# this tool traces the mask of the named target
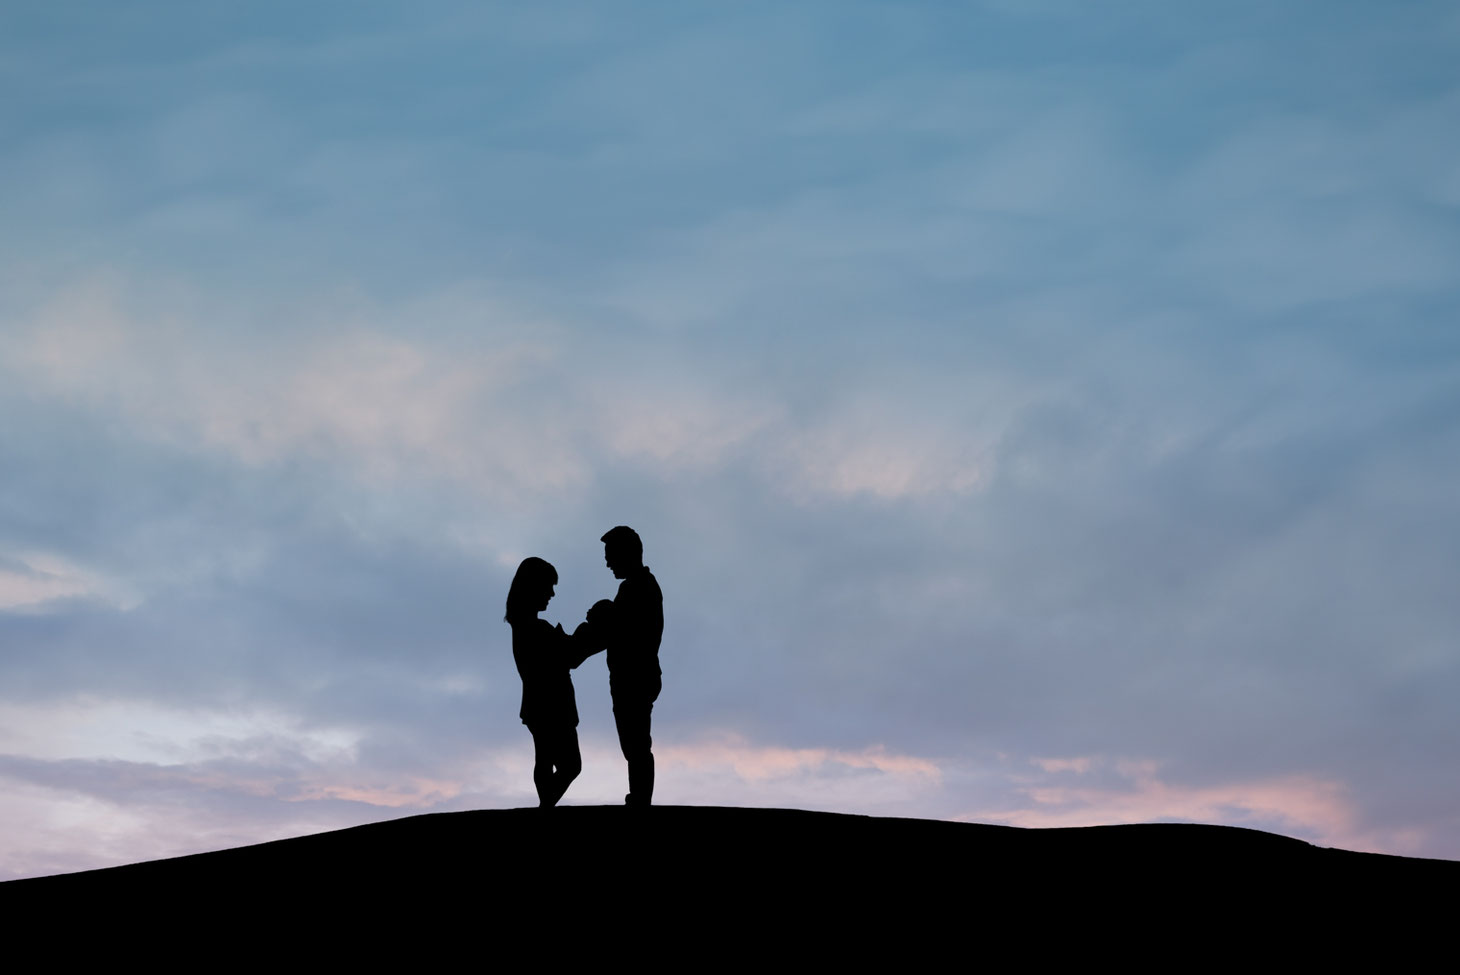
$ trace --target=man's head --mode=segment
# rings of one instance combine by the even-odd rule
[[[642,566],[642,541],[634,530],[626,526],[618,526],[609,530],[601,539],[605,546],[605,561],[615,578],[622,579],[626,578],[630,571]]]

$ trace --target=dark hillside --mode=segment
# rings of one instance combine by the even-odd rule
[[[545,956],[623,951],[668,963],[664,952],[725,953],[745,959],[773,946],[792,960],[886,961],[1015,944],[1030,957],[1178,950],[1240,956],[1249,951],[1305,957],[1409,949],[1448,926],[1460,877],[1460,863],[1338,851],[1259,831],[1217,826],[1161,824],[1046,830],[782,810],[699,807],[568,807],[427,815],[219,852],[0,885],[0,905],[9,917],[91,917],[113,922],[184,927],[192,936],[216,926],[267,942],[285,930],[321,951],[320,932],[350,930],[339,951],[368,954],[369,937],[401,951],[401,939],[448,931],[491,953],[481,940],[535,946]]]

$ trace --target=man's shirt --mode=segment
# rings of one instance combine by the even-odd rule
[[[662,590],[647,566],[634,569],[622,580],[615,600],[614,631],[608,643],[607,664],[612,685],[626,689],[635,685],[649,686],[661,676],[658,655],[664,625]]]

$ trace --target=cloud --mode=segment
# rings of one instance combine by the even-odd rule
[[[634,462],[651,464],[666,472],[691,471],[721,468],[733,457],[744,454],[748,441],[780,422],[778,406],[690,385],[695,376],[658,376],[642,372],[619,378],[587,377],[593,443],[605,447],[611,456]],[[666,373],[675,365],[664,365]]]
[[[95,600],[124,609],[133,608],[141,599],[129,586],[102,574],[82,568],[52,553],[18,553],[0,561],[0,611],[22,609],[37,611],[60,608],[73,600]]]
[[[591,342],[577,346],[565,328],[515,316],[488,301],[445,295],[364,314],[350,306],[322,311],[303,302],[291,309],[305,328],[273,328],[243,343],[236,332],[202,325],[211,310],[189,295],[154,303],[139,295],[140,285],[111,274],[76,282],[40,305],[12,335],[6,349],[13,377],[42,400],[76,405],[124,421],[132,435],[189,450],[221,454],[247,467],[274,467],[295,462],[342,466],[368,481],[445,479],[488,498],[520,502],[540,494],[583,490],[603,462],[648,463],[667,475],[748,464],[801,497],[866,495],[884,499],[969,491],[984,478],[995,429],[959,430],[944,417],[866,398],[822,419],[798,418],[778,402],[731,392],[702,365],[660,354],[639,363]],[[438,316],[429,330],[403,326],[416,314]],[[468,338],[441,320],[482,324]]]
[[[972,431],[952,429],[951,425],[933,420],[927,424],[899,423],[864,410],[847,410],[808,429],[786,431],[782,440],[773,447],[776,466],[784,469],[788,494],[810,503],[826,496],[839,497],[868,496],[883,501],[942,494],[960,495],[970,493],[986,481],[993,460],[992,445]]]
[[[555,620],[613,592],[596,538],[614,523],[638,527],[669,602],[656,739],[677,756],[663,787],[679,800],[828,805],[947,817],[965,811],[1201,815],[1341,831],[1453,855],[1455,787],[1434,772],[1453,757],[1457,426],[1455,314],[1455,19],[1423,6],[1380,18],[1356,5],[1321,21],[1251,2],[1206,15],[1141,8],[855,3],[663,18],[646,7],[568,17],[437,8],[406,23],[313,20],[285,38],[267,9],[203,32],[184,19],[165,37],[118,22],[91,59],[70,28],[0,39],[30,78],[4,159],[0,368],[0,690],[27,735],[6,739],[26,808],[96,819],[68,790],[200,836],[533,798],[500,599],[521,555],[550,556],[562,575]],[[601,662],[578,675],[588,769],[574,796],[616,802],[624,790]],[[1014,774],[977,755],[1047,756]],[[1152,769],[1121,771],[1113,755],[1141,756]],[[85,696],[90,718],[61,714]]]
[[[585,477],[583,464],[553,425],[555,410],[538,411],[530,394],[495,425],[491,421],[503,398],[550,370],[555,355],[547,329],[496,328],[495,341],[441,346],[404,338],[368,324],[328,323],[315,328],[274,330],[245,343],[238,334],[207,327],[194,320],[211,314],[207,306],[132,313],[127,302],[139,300],[131,288],[116,280],[93,279],[69,287],[39,308],[8,344],[13,373],[39,395],[106,412],[126,421],[134,435],[197,450],[221,452],[245,466],[275,465],[291,460],[343,462],[369,478],[397,478],[408,472],[453,477],[490,496],[569,486]],[[487,318],[490,331],[495,309],[456,308],[457,315]]]
[[[853,769],[867,769],[895,776],[925,777],[936,785],[939,777],[938,767],[933,762],[912,756],[888,754],[885,748],[878,746],[853,752],[827,748],[805,748],[797,749],[769,746],[752,746],[742,735],[728,735],[724,739],[691,745],[673,745],[663,750],[663,761],[692,769],[727,768],[747,784],[816,773],[829,766],[842,766]]]
[[[1196,786],[1166,782],[1159,774],[1159,763],[1149,760],[1109,760],[1092,755],[1060,760],[1035,759],[1030,762],[1047,774],[1028,777],[1014,789],[1031,803],[1021,808],[984,808],[961,818],[1035,828],[1050,828],[1173,821],[1243,825],[1304,837],[1325,845],[1374,852],[1395,850],[1395,836],[1380,836],[1359,826],[1359,811],[1343,783],[1308,774],[1287,774],[1260,779]]]

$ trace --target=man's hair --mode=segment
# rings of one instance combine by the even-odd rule
[[[619,548],[631,553],[642,562],[643,548],[641,538],[632,528],[621,525],[611,529],[602,536],[600,540],[607,546]]]

